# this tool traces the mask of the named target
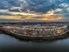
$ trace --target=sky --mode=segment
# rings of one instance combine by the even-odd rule
[[[69,0],[0,0],[0,17],[1,15],[0,19],[3,19],[1,18],[6,19],[6,17],[3,16],[2,18],[2,15],[10,15],[10,16],[13,15],[19,15],[28,16],[26,17],[20,17],[22,18],[16,17],[16,18],[20,20],[20,19],[23,20],[38,20],[51,21],[69,21]],[[15,19],[15,16],[13,17],[9,17],[7,16],[7,19]]]

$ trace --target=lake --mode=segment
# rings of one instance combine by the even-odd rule
[[[11,36],[4,34],[0,34],[0,50],[6,50],[13,49],[11,50],[15,49],[18,50],[19,49],[24,50],[22,49],[33,50],[31,49],[38,50],[58,50],[56,51],[61,50],[63,51],[64,49],[65,51],[68,50],[69,46],[69,38],[60,40],[52,41],[47,42],[49,41],[30,41],[32,40],[29,41],[21,40]]]

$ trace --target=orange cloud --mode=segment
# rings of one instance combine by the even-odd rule
[[[64,19],[62,16],[38,16],[40,17],[36,16],[37,17],[31,16],[0,16],[0,19],[9,19],[10,21],[10,19],[14,20],[18,20],[22,21],[23,20],[27,20],[31,21],[33,20],[37,20],[40,21],[38,20],[47,21],[60,21]]]
[[[64,19],[61,17],[48,17],[46,18],[42,18],[42,20],[43,20],[46,21],[44,20],[49,21],[60,21]]]
[[[37,18],[33,17],[29,17],[23,18],[20,20],[37,20],[48,21],[60,21],[64,19],[62,16],[43,16],[39,17],[35,17]]]

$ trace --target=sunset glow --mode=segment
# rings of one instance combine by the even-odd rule
[[[64,18],[60,16],[61,17],[55,16],[40,16],[42,17],[35,16],[37,17],[33,16],[25,16],[27,17],[23,16],[0,16],[0,19],[4,19],[15,20],[20,20],[20,21],[24,20],[28,20],[33,21],[31,20],[36,20],[49,21],[60,21],[64,19]]]

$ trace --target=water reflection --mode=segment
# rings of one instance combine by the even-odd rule
[[[50,42],[45,41],[43,42],[44,41],[38,42],[34,41],[36,42],[32,41],[34,42],[30,41],[22,41],[11,36],[6,35],[4,34],[0,34],[0,48],[4,48],[9,47],[7,48],[13,47],[14,48],[15,47],[20,48],[24,48],[31,49],[29,48],[34,48],[38,49],[36,48],[43,49],[41,48],[46,49],[52,49],[57,48],[55,49],[66,48],[64,49],[69,48],[69,38],[60,40],[58,40]]]

